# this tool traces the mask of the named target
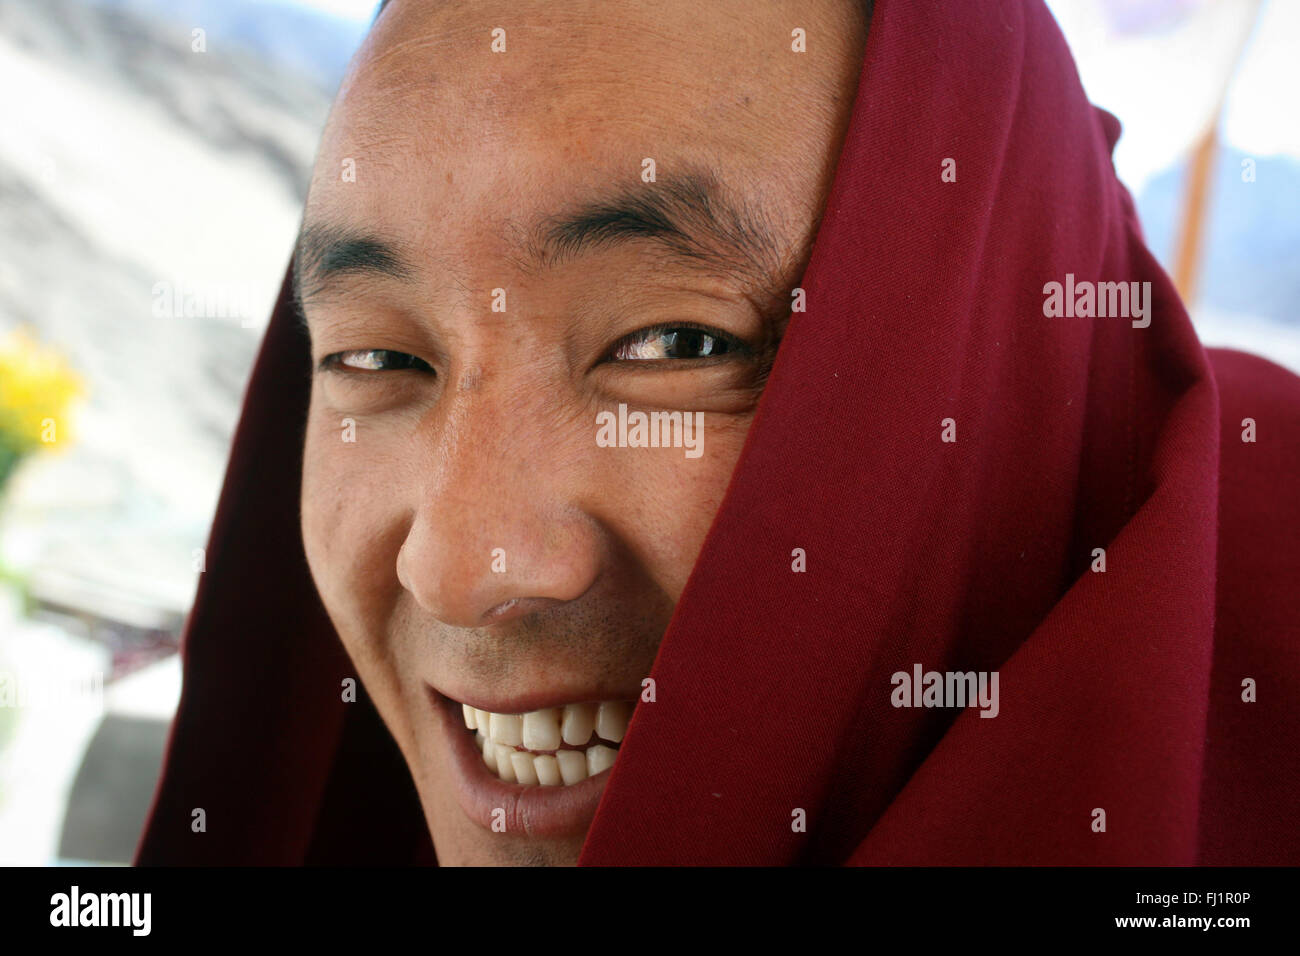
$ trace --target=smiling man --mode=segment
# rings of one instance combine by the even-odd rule
[[[295,272],[315,370],[304,457],[301,522],[308,561],[325,607],[415,778],[441,862],[575,862],[659,644],[739,455],[809,251],[855,93],[867,27],[865,10],[843,0],[650,4],[428,3],[395,0],[383,10],[344,83],[323,137],[305,215]],[[622,413],[677,413],[701,424],[704,453],[597,441],[600,421]],[[816,36],[817,55],[790,55],[791,24]],[[341,441],[345,421],[355,422],[355,442]]]
[[[392,0],[353,62],[323,136],[294,262],[252,379],[185,644],[185,690],[138,861],[230,863],[1186,863],[1296,861],[1296,838],[1275,826],[1300,789],[1295,692],[1299,503],[1282,492],[1295,467],[1300,381],[1260,358],[1202,348],[1169,281],[1144,246],[1131,202],[1109,162],[1118,124],[1088,105],[1057,27],[1039,1],[935,4],[830,0],[474,3]],[[1065,278],[1148,287],[1142,322],[1044,312],[1043,288]]]

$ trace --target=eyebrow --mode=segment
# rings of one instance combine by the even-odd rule
[[[326,222],[305,226],[300,233],[293,254],[293,297],[301,320],[305,323],[303,305],[309,299],[323,296],[338,277],[346,275],[383,276],[407,282],[414,276],[414,266],[401,250],[398,243],[374,234],[361,232],[346,226]]]
[[[535,267],[551,268],[587,252],[627,242],[649,242],[660,246],[673,259],[756,285],[768,296],[782,295],[783,270],[798,250],[782,250],[771,216],[754,206],[730,195],[711,172],[693,169],[652,184],[618,186],[537,222],[527,232],[527,262]]]
[[[768,213],[729,195],[710,171],[690,170],[651,184],[613,186],[520,228],[513,223],[514,242],[521,254],[514,263],[527,271],[550,269],[597,250],[627,243],[655,244],[677,263],[721,274],[755,290],[765,301],[756,304],[765,310],[787,296],[792,269],[803,254],[803,249],[783,249]],[[346,275],[377,276],[410,282],[417,269],[398,241],[329,222],[304,227],[294,253],[294,296],[301,319],[304,301],[324,295],[339,277]]]

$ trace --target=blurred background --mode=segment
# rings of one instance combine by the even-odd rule
[[[372,0],[6,0],[0,7],[0,325],[0,864],[129,863],[145,817],[180,688],[179,635],[195,589],[245,382],[294,240],[316,145],[334,90],[378,3]],[[1255,351],[1300,373],[1300,1],[1293,0],[1051,0],[1091,98],[1123,121],[1115,166],[1137,200],[1148,242],[1182,290],[1204,342]]]

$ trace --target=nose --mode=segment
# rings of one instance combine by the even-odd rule
[[[601,526],[581,505],[582,467],[594,459],[581,448],[584,437],[594,443],[594,427],[586,432],[554,411],[556,402],[537,398],[527,401],[481,382],[473,390],[449,392],[421,426],[414,446],[422,478],[409,529],[397,557],[397,578],[420,606],[445,625],[468,628],[499,624],[555,604],[576,600],[590,589],[599,576],[606,547]]]

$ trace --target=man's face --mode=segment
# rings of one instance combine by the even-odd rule
[[[301,526],[312,575],[338,633],[412,771],[441,863],[575,863],[627,721],[738,458],[813,238],[855,91],[867,24],[852,0],[662,0],[652,3],[511,1],[469,4],[394,0],[377,21],[338,97],[321,145],[306,212],[298,273],[315,369],[304,459]],[[675,412],[637,431],[638,413]],[[794,29],[806,31],[807,53],[791,51]]]

